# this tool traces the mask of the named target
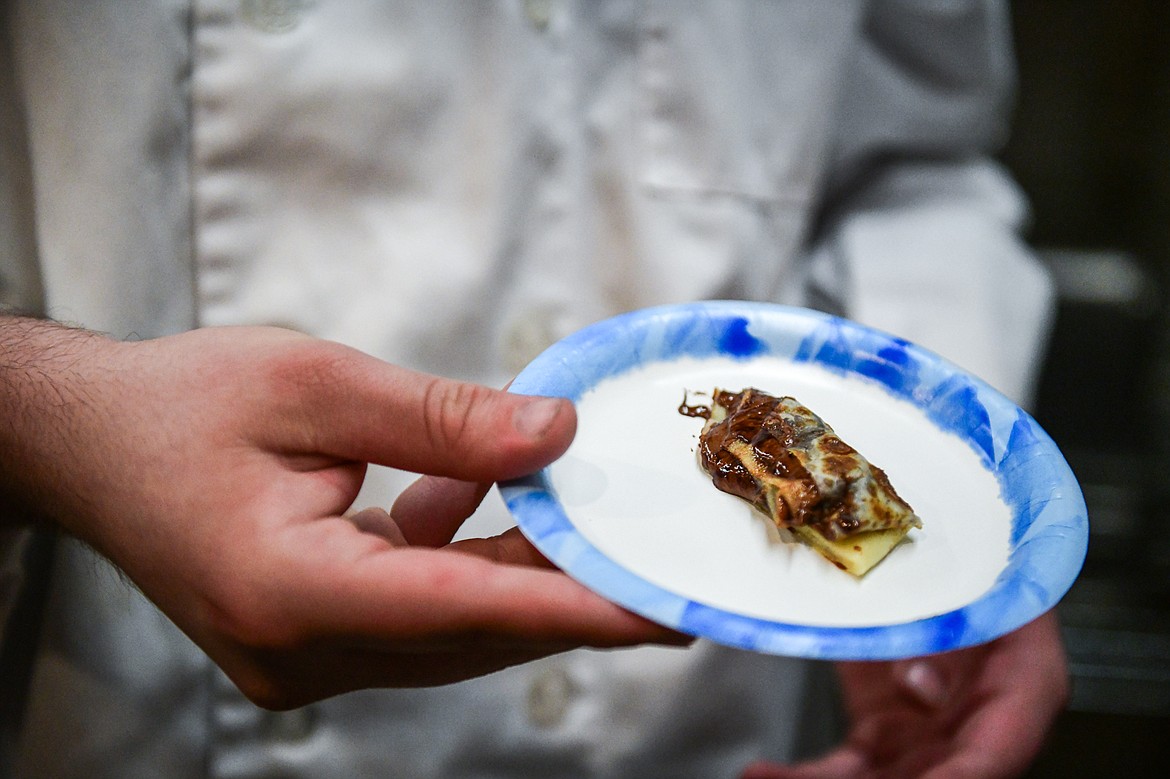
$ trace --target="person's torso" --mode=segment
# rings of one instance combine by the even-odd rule
[[[348,343],[388,361],[498,386],[551,342],[601,317],[651,304],[714,297],[800,301],[797,258],[822,181],[842,53],[857,33],[859,4],[800,0],[722,3],[527,1],[413,3],[237,0],[131,3],[27,0],[15,4],[17,54],[29,128],[41,268],[49,314],[125,337],[152,337],[194,326],[269,323]],[[734,772],[755,757],[782,756],[793,737],[800,664],[702,645],[694,649],[571,654],[440,690],[359,693],[280,716],[249,705],[163,617],[84,551],[69,548],[60,558],[27,742],[27,775],[53,775],[284,776],[702,776]],[[385,502],[402,483],[401,475],[379,472],[363,500]],[[498,528],[507,519],[491,495],[475,530]]]

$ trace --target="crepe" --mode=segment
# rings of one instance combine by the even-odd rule
[[[752,387],[737,393],[715,389],[709,405],[688,405],[685,400],[679,412],[707,419],[699,438],[698,459],[718,489],[742,498],[771,519],[787,538],[797,537],[840,568],[860,578],[901,543],[911,529],[923,526],[921,520],[896,492],[885,473],[842,440],[824,420],[791,397],[775,397]]]

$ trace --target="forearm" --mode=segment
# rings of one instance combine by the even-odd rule
[[[86,432],[101,412],[91,396],[90,383],[95,370],[100,370],[101,353],[115,344],[99,334],[45,320],[6,315],[0,317],[0,429],[0,522],[7,527],[31,522],[54,521],[68,513],[68,505],[85,496],[74,494],[66,500],[66,494],[78,491],[71,478],[72,464],[78,457],[102,457],[90,448],[91,435]]]

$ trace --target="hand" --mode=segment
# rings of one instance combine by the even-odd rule
[[[746,769],[742,779],[897,778],[1015,777],[1023,772],[1039,752],[1050,725],[1067,701],[1068,685],[1066,662],[1055,616],[1051,613],[987,645],[934,656],[896,662],[844,663],[837,665],[851,725],[845,744],[820,759],[790,767],[759,763]]]
[[[399,369],[335,344],[267,328],[210,329],[139,343],[122,343],[45,324],[23,322],[28,332],[11,341],[0,366],[0,406],[15,422],[0,441],[0,493],[73,532],[112,560],[259,705],[285,709],[357,688],[440,684],[460,680],[581,645],[611,647],[650,641],[677,643],[680,637],[610,604],[554,570],[518,535],[445,546],[492,481],[523,475],[545,465],[565,451],[575,431],[575,415],[569,401],[521,397]],[[391,513],[371,509],[346,518],[370,462],[436,475],[405,492]]]

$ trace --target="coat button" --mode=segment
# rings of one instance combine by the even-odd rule
[[[543,32],[548,27],[551,15],[551,0],[525,0],[523,5],[525,14],[535,29]]]
[[[274,33],[289,32],[298,25],[304,12],[309,5],[310,0],[240,0],[240,11],[243,19],[251,26],[263,32]]]
[[[551,728],[561,724],[573,699],[578,692],[578,688],[565,669],[559,666],[551,666],[540,671],[532,681],[529,687],[527,701],[527,712],[529,720],[534,726],[541,728]]]

